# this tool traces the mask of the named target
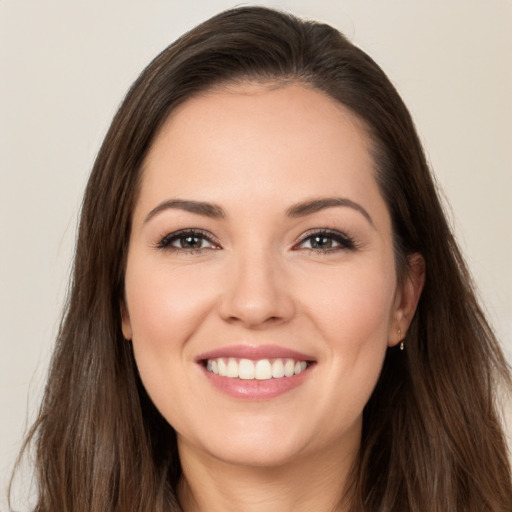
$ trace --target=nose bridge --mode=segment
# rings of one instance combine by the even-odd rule
[[[250,327],[256,327],[271,322],[286,321],[294,312],[293,301],[287,289],[285,273],[278,254],[270,248],[253,243],[249,243],[234,250],[229,263],[227,285],[223,295],[221,310],[222,316],[228,321],[238,321]]]

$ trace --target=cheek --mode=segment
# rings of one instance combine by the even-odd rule
[[[395,296],[395,286],[394,267],[384,265],[351,266],[350,271],[333,272],[322,280],[316,279],[315,287],[311,282],[306,296],[305,309],[310,312],[310,318],[314,319],[316,331],[321,334],[327,351],[325,355],[327,363],[331,364],[329,372],[332,386],[344,395],[350,389],[351,405],[357,409],[362,408],[368,399],[379,376],[387,348]]]
[[[126,277],[126,297],[133,336],[135,343],[147,345],[158,351],[180,346],[186,341],[202,316],[211,300],[209,292],[210,287],[205,282],[204,277],[189,271],[184,272],[161,265],[153,265],[151,269],[141,265],[128,266]]]
[[[125,281],[125,291],[132,333],[132,341],[135,359],[142,382],[153,402],[165,418],[176,428],[180,429],[184,415],[183,411],[193,407],[193,401],[197,399],[190,382],[191,371],[196,370],[187,350],[188,341],[209,309],[211,298],[209,293],[210,287],[205,285],[204,277],[189,271],[181,272],[159,264],[143,265],[133,260],[128,264]],[[186,403],[181,397],[189,397]]]
[[[344,269],[329,270],[322,275],[318,274],[310,281],[304,280],[300,285],[303,289],[301,294],[304,299],[305,307],[311,312],[311,317],[316,319],[319,329],[327,334],[331,340],[340,339],[340,343],[357,346],[376,340],[386,343],[395,298],[396,284],[394,272],[394,267],[382,262],[377,261],[370,265],[352,265]]]
[[[208,311],[212,300],[209,291],[213,288],[204,284],[204,276],[189,271],[181,272],[164,264],[139,264],[135,259],[128,263],[125,284],[126,299],[132,333],[132,340],[135,358],[140,375],[145,387],[158,408],[169,401],[165,398],[176,385],[186,386],[188,365],[192,365],[187,349],[189,340]],[[163,415],[168,417],[169,411]]]

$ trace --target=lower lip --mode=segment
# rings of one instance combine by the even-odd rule
[[[245,380],[237,378],[222,377],[217,374],[208,371],[203,367],[203,372],[215,388],[228,395],[235,398],[251,400],[268,400],[279,396],[300,386],[309,375],[313,366],[309,366],[306,370],[296,375],[290,377],[274,378],[266,380]]]

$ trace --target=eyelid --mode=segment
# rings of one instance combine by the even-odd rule
[[[218,239],[211,232],[198,228],[183,228],[163,235],[155,245],[157,249],[168,250],[173,252],[194,253],[198,253],[207,250],[217,250],[222,248]],[[292,247],[293,250],[307,250],[319,253],[327,253],[348,250],[353,250],[357,249],[357,245],[351,237],[342,231],[326,228],[315,228],[307,231],[301,235],[299,239]],[[173,241],[189,236],[200,238],[210,243],[213,247],[187,248],[182,248],[171,245]],[[336,242],[337,246],[324,249],[320,248],[312,248],[300,247],[307,241],[315,236],[329,238]]]
[[[166,234],[166,235],[159,237],[159,241],[155,244],[158,249],[168,250],[176,252],[185,252],[189,253],[193,252],[197,253],[206,250],[216,250],[221,248],[220,243],[216,237],[212,233],[199,228],[184,228]],[[171,245],[172,241],[187,236],[195,236],[203,239],[209,242],[213,247],[209,248],[189,249],[176,247]]]
[[[303,234],[301,236],[297,243],[293,247],[293,249],[300,250],[303,243],[315,236],[322,236],[326,238],[330,238],[337,242],[340,246],[326,249],[304,248],[301,249],[322,253],[326,253],[347,250],[353,250],[357,249],[357,245],[354,239],[342,231],[326,228],[318,228],[309,230]]]

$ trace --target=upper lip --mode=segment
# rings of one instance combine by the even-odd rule
[[[288,348],[276,345],[244,345],[236,345],[223,347],[211,350],[200,355],[196,358],[196,362],[224,357],[228,357],[253,360],[287,358],[302,361],[313,361],[316,359],[310,355]]]

